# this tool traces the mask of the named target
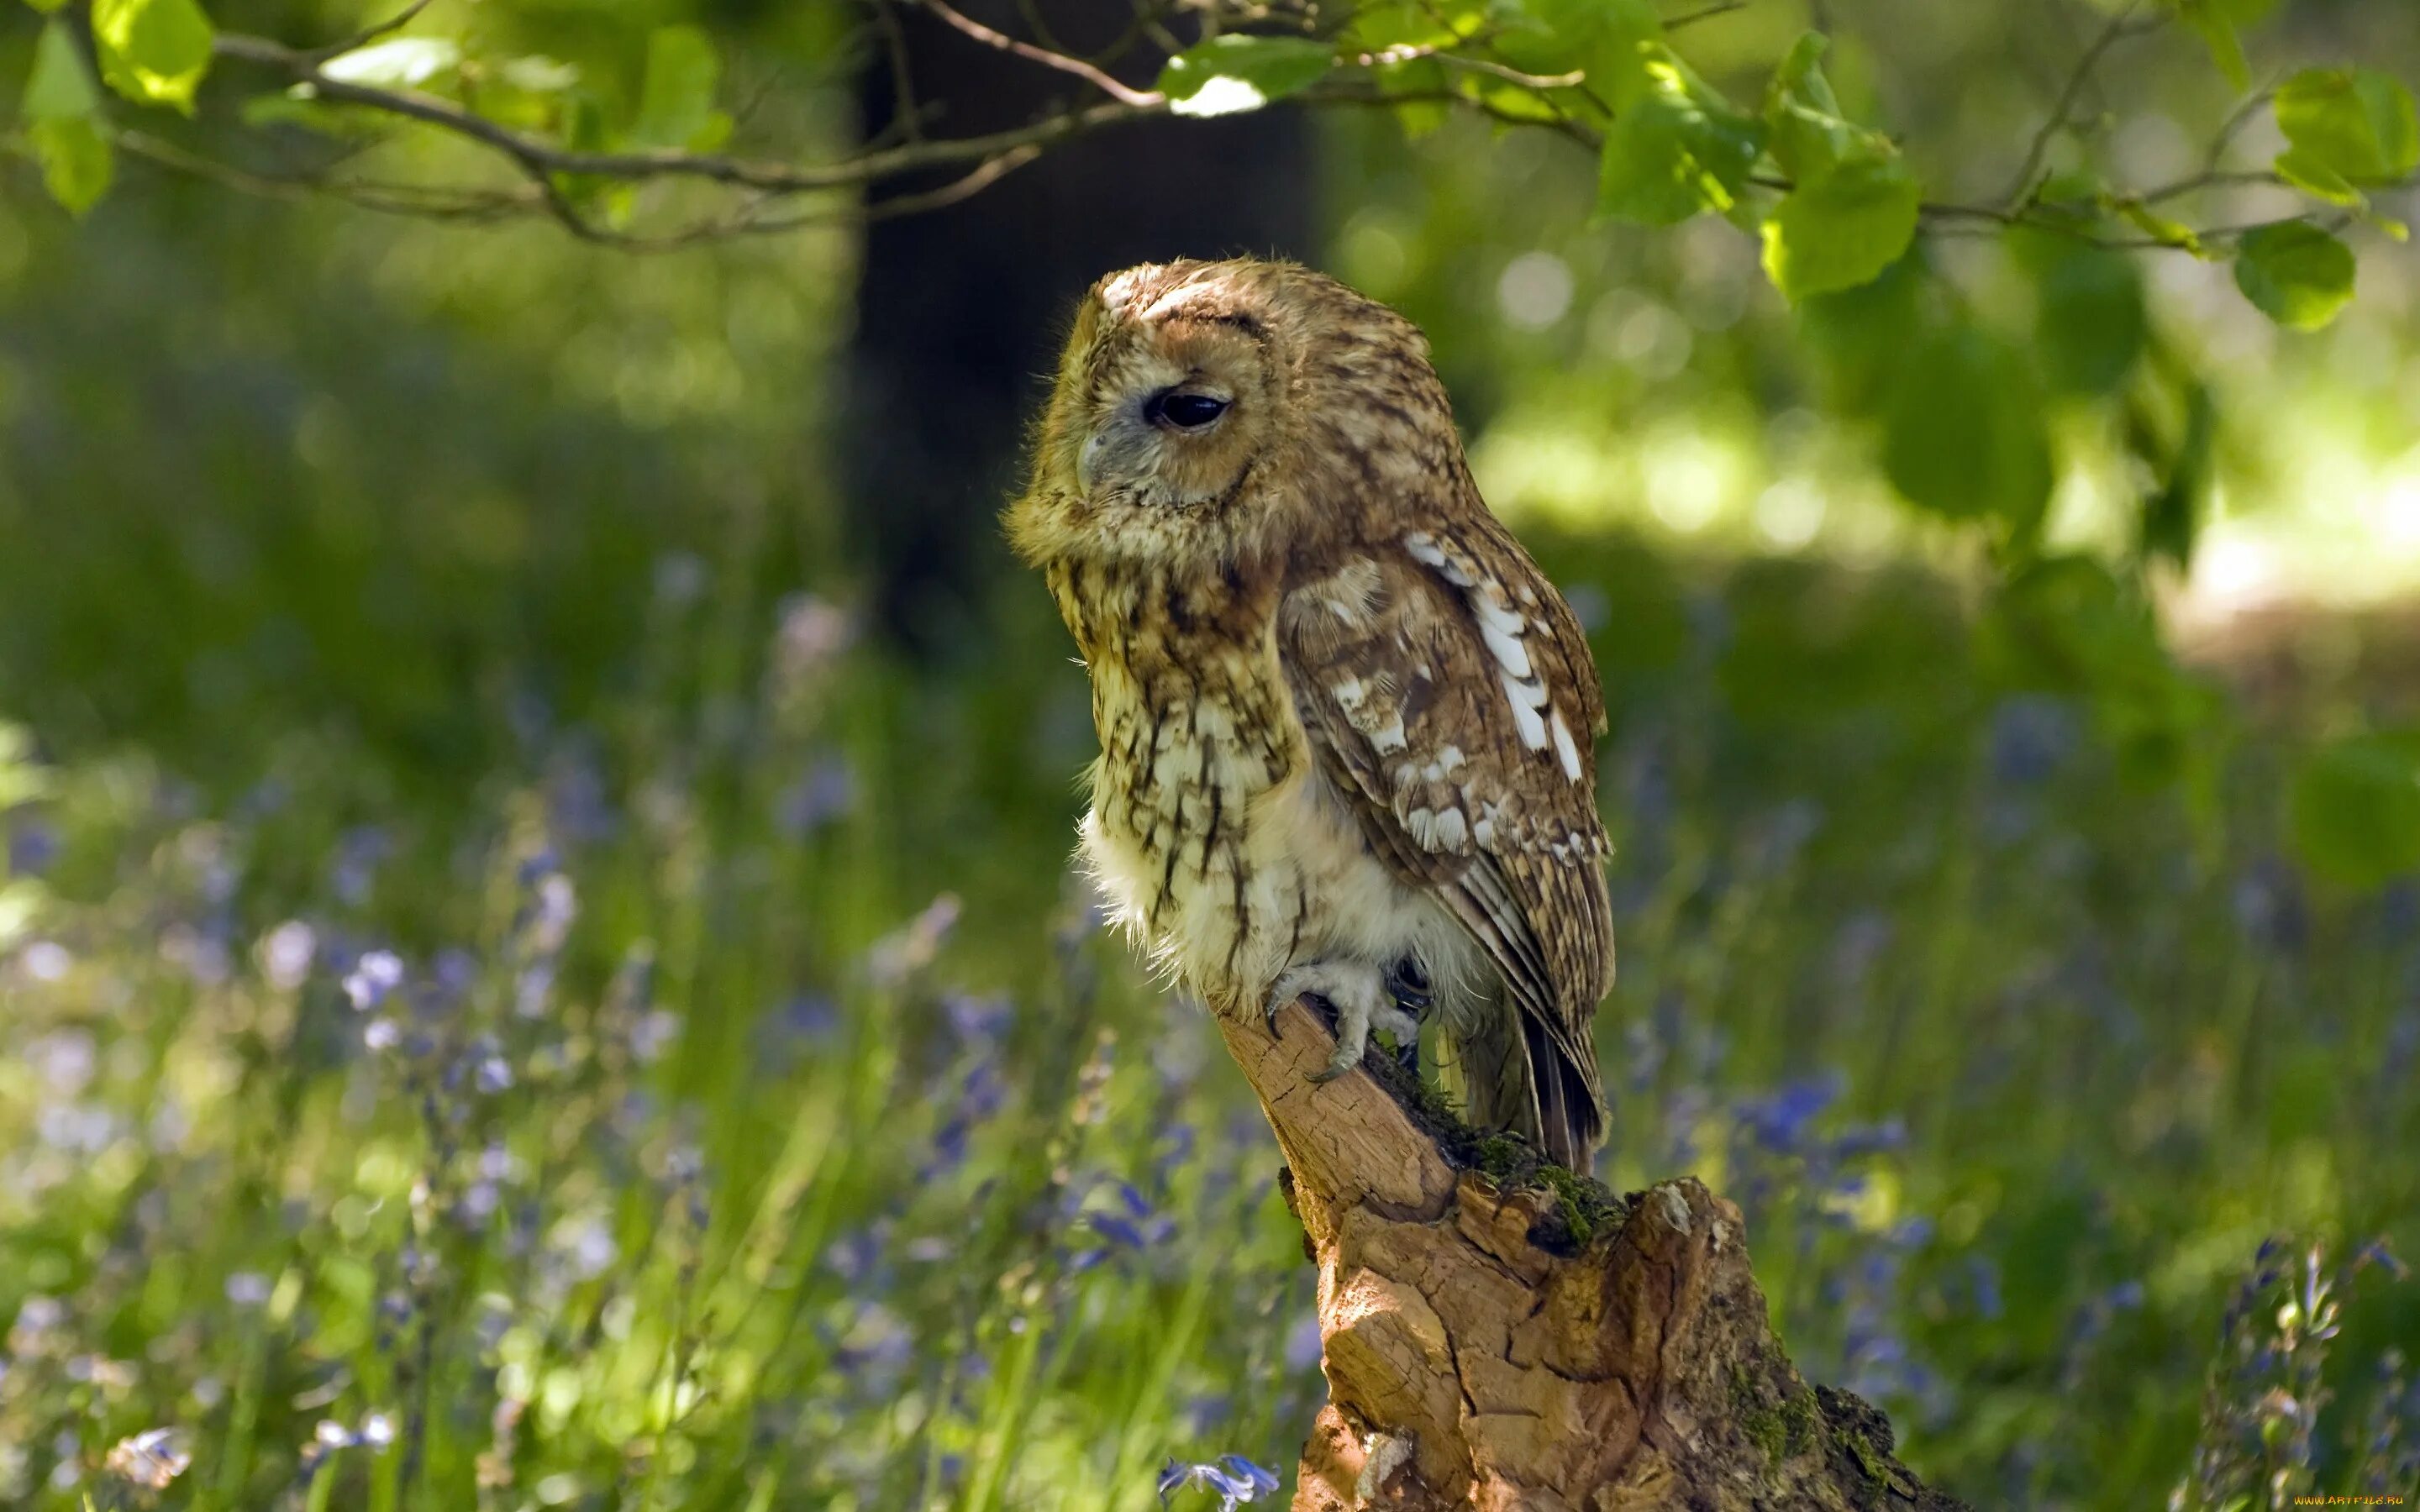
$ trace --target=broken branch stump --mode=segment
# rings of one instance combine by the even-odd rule
[[[1774,1335],[1749,1262],[1740,1211],[1692,1178],[1665,1182],[1624,1200],[1528,1157],[1511,1140],[1480,1138],[1423,1108],[1407,1108],[1381,1079],[1417,1102],[1417,1088],[1390,1067],[1374,1065],[1323,1086],[1309,1081],[1334,1045],[1319,1018],[1299,1001],[1278,1013],[1273,1036],[1258,1018],[1218,1018],[1229,1048],[1260,1098],[1289,1165],[1288,1195],[1319,1273],[1319,1304],[1328,1396],[1303,1450],[1294,1512],[1471,1508],[1488,1512],[1606,1512],[1879,1509],[1959,1512],[1960,1504],[1925,1487],[1895,1458],[1888,1421],[1856,1396],[1805,1383]]]

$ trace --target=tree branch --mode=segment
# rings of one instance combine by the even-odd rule
[[[1089,62],[1015,39],[963,15],[941,0],[910,0],[964,35],[987,46],[1082,79],[1111,97],[1131,107],[1149,108],[1164,103],[1164,98],[1156,91],[1136,90]]]
[[[1895,1458],[1888,1421],[1858,1398],[1803,1381],[1772,1332],[1748,1260],[1739,1210],[1685,1178],[1618,1201],[1595,1184],[1538,1166],[1505,1140],[1481,1141],[1432,1109],[1400,1103],[1377,1077],[1403,1085],[1403,1073],[1378,1063],[1322,1087],[1310,1082],[1334,1043],[1311,1011],[1295,1002],[1273,1021],[1220,1019],[1227,1045],[1261,1100],[1288,1164],[1287,1193],[1317,1267],[1326,1400],[1303,1451],[1294,1512],[1357,1512],[1361,1509],[1787,1507],[1816,1512],[1874,1507],[1954,1512],[1959,1504],[1927,1489]]]
[[[390,20],[333,47],[300,49],[251,35],[221,33],[212,44],[217,56],[276,72],[306,95],[425,126],[495,155],[525,180],[525,185],[389,183],[333,174],[261,176],[145,136],[129,149],[163,165],[280,198],[315,190],[380,210],[477,221],[550,216],[583,240],[628,250],[656,251],[839,222],[912,214],[959,202],[1056,147],[1094,131],[1171,112],[1166,97],[1119,82],[1097,62],[1002,34],[939,0],[876,0],[876,25],[898,99],[895,117],[851,155],[805,163],[673,149],[600,151],[579,149],[509,127],[437,94],[328,77],[323,66],[335,55],[398,28],[418,13],[419,0]],[[1572,91],[1589,92],[1584,74],[1535,75],[1475,53],[1490,41],[1483,30],[1441,42],[1378,49],[1341,60],[1336,72],[1294,98],[1307,106],[1444,103],[1509,125],[1547,128],[1592,153],[1603,149],[1603,131],[1569,108]],[[1014,129],[960,137],[926,137],[907,74],[904,41],[889,5],[917,4],[975,42],[1084,81],[1111,98],[1061,110]],[[2040,170],[2102,57],[2115,43],[2160,23],[2133,20],[2134,0],[2103,25],[2062,85],[2055,107],[2029,141],[2018,181],[1998,204],[1924,201],[1921,223],[1937,234],[1959,236],[2024,225],[2112,250],[2170,248],[2241,235],[2249,225],[2215,226],[2183,238],[2115,233],[2104,214],[2040,202]],[[569,187],[580,177],[635,183],[684,179],[729,190],[734,202],[666,232],[632,232],[597,218]],[[2220,171],[2215,158],[2251,113],[2240,107],[2222,131],[2204,171],[2123,199],[2145,208],[2214,186],[2283,184],[2273,173]],[[1512,87],[1482,92],[1455,86],[1388,90],[1382,70],[1414,60],[1451,66]],[[1137,0],[1137,31],[1171,47],[1153,0]],[[1744,8],[1745,0],[1723,0],[1668,23],[1682,25]],[[1785,195],[1794,187],[1787,177],[1751,176],[1752,186]],[[806,211],[783,208],[791,200],[823,195],[834,203]]]

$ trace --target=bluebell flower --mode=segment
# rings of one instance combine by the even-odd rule
[[[780,832],[793,840],[804,840],[849,812],[857,803],[858,784],[855,771],[843,756],[828,752],[814,760],[805,772],[777,794],[773,807],[773,820]]]
[[[2307,940],[2309,926],[2308,911],[2301,873],[2281,856],[2269,856],[2255,863],[2237,879],[2232,900],[2237,923],[2248,938],[2266,949],[2285,953],[2299,953]]]
[[[1156,1490],[1164,1508],[1178,1490],[1189,1485],[1207,1489],[1220,1498],[1220,1512],[1233,1512],[1238,1505],[1257,1501],[1262,1495],[1276,1492],[1280,1483],[1277,1473],[1237,1455],[1229,1455],[1210,1462],[1180,1462],[1171,1457],[1158,1474]]]
[[[2074,707],[2065,700],[2042,694],[2017,694],[2002,700],[1992,713],[1989,735],[1990,767],[1993,781],[2008,786],[2035,785],[2050,779],[2079,745],[2083,726]]]
[[[365,1011],[383,1003],[403,980],[404,967],[400,958],[390,950],[375,949],[362,955],[343,979],[342,987],[356,1011]]]
[[[331,873],[332,888],[346,905],[357,907],[367,902],[379,868],[394,850],[392,840],[381,828],[365,825],[347,830],[339,841]]]
[[[169,1427],[153,1427],[120,1441],[107,1453],[103,1468],[128,1484],[147,1490],[163,1490],[191,1465],[192,1458],[183,1431]]]
[[[1836,1102],[1844,1088],[1843,1079],[1837,1071],[1787,1083],[1768,1096],[1745,1098],[1736,1105],[1735,1114],[1743,1128],[1763,1148],[1778,1152],[1794,1151],[1805,1147],[1813,1120]]]
[[[54,826],[37,815],[21,812],[9,821],[6,863],[9,872],[19,876],[40,877],[51,869],[62,848]]]

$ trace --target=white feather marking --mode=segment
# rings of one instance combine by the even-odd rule
[[[1468,835],[1466,821],[1461,810],[1448,809],[1439,812],[1435,825],[1435,837],[1442,849],[1460,852],[1465,847]]]
[[[1491,818],[1482,817],[1471,826],[1472,839],[1482,848],[1493,850],[1496,835],[1495,825]]]
[[[1474,586],[1474,579],[1450,557],[1433,536],[1423,532],[1406,532],[1403,539],[1405,549],[1414,559],[1436,571],[1449,582],[1457,587],[1467,589]]]
[[[1466,759],[1456,745],[1448,745],[1437,752],[1435,763],[1441,773],[1450,774],[1466,764]]]
[[[1544,720],[1538,711],[1545,705],[1544,688],[1533,683],[1520,683],[1506,675],[1501,678],[1520,735],[1526,748],[1537,750],[1545,749],[1549,739]]]
[[[1330,690],[1341,707],[1349,715],[1357,713],[1366,696],[1367,687],[1358,677],[1348,677],[1332,685]]]
[[[1397,714],[1387,725],[1368,733],[1373,749],[1380,755],[1391,754],[1405,749],[1407,746],[1406,733],[1401,715]]]
[[[1474,596],[1471,600],[1471,607],[1483,625],[1492,625],[1505,635],[1516,638],[1526,632],[1528,626],[1525,616],[1502,606],[1494,591]]]
[[[1482,639],[1502,667],[1514,678],[1527,679],[1532,676],[1532,666],[1525,645],[1517,633],[1509,634],[1498,628],[1495,622],[1483,616],[1479,623]]]
[[[1553,742],[1567,778],[1575,781],[1581,780],[1583,770],[1581,758],[1573,736],[1559,710],[1551,715],[1550,726]]]
[[[1404,818],[1405,826],[1415,841],[1424,849],[1435,849],[1436,813],[1426,807],[1411,810]]]

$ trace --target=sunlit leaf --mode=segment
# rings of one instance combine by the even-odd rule
[[[461,54],[458,44],[444,38],[394,38],[342,54],[322,66],[320,72],[330,79],[369,87],[389,88],[417,87],[458,67]]]
[[[1621,111],[1606,135],[1601,158],[1598,208],[1605,215],[1652,225],[1672,224],[1706,210],[1723,212],[1732,208],[1761,147],[1761,124],[1734,106],[1668,54],[1647,66],[1648,87]]]
[[[1884,463],[1890,481],[1912,503],[1950,517],[1998,519],[2011,538],[2023,538],[2038,527],[2054,482],[2051,454],[2038,381],[2023,352],[1971,326],[1962,325],[1932,333],[1904,357],[1885,413]]]
[[[92,34],[103,79],[116,92],[138,102],[166,104],[191,114],[194,93],[210,63],[213,31],[196,0],[95,0],[91,12]]]
[[[732,120],[713,104],[720,81],[720,62],[711,39],[699,28],[686,24],[658,27],[649,38],[640,106],[630,137],[641,145],[707,151],[728,138]]]
[[[2353,294],[2356,263],[2350,249],[2324,228],[2298,221],[2258,227],[2242,238],[2234,265],[2235,282],[2250,301],[2280,325],[2305,332],[2326,326]]]
[[[2353,887],[2370,888],[2420,868],[2420,734],[2363,734],[2335,741],[2307,756],[2294,776],[2289,799],[2290,832],[2298,854],[2314,870]]]
[[[1915,236],[1921,198],[1921,187],[1896,156],[1885,160],[1850,162],[1800,184],[1777,205],[1763,224],[1763,267],[1775,285],[1792,300],[1856,286],[1872,279],[1900,257]]]
[[[2272,164],[2280,177],[2305,193],[2329,203],[2350,208],[2366,204],[2366,196],[2347,178],[2326,162],[2303,149],[2290,149],[2277,157]]]
[[[1873,278],[1900,257],[1915,236],[1922,189],[1887,136],[1846,119],[1819,64],[1828,43],[1811,31],[1799,39],[1768,84],[1764,113],[1767,147],[1795,186],[1762,223],[1763,266],[1776,286],[1792,300],[1855,286]]]
[[[1326,44],[1310,39],[1226,34],[1196,46],[1169,60],[1158,80],[1158,87],[1170,99],[1171,111],[1178,116],[1209,116],[1248,112],[1304,90],[1323,77],[1334,67],[1334,54]]]
[[[2276,120],[2290,147],[2277,162],[2278,171],[2302,185],[2310,177],[2350,185],[2394,180],[2420,165],[2420,126],[2412,96],[2397,80],[2370,69],[2310,69],[2295,75],[2279,87],[2273,101]]]

